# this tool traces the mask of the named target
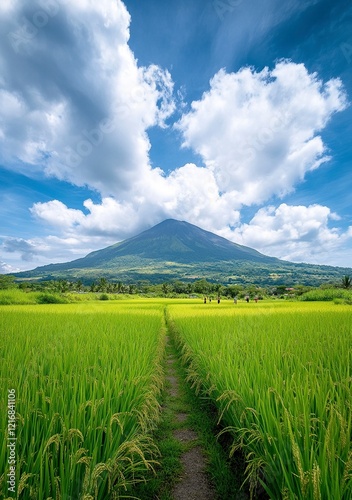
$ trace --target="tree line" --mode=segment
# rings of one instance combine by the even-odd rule
[[[84,283],[81,279],[73,280],[64,280],[66,279],[43,281],[25,281],[17,282],[13,276],[7,275],[0,275],[0,289],[6,289],[14,287],[18,288],[24,291],[46,291],[56,293],[87,293],[136,294],[162,296],[166,297],[171,296],[191,296],[192,294],[212,297],[223,296],[231,298],[244,298],[245,296],[262,298],[269,295],[279,296],[290,295],[298,296],[316,287],[311,287],[304,285],[296,285],[292,287],[288,284],[283,284],[266,287],[260,287],[254,284],[248,285],[232,284],[225,284],[214,282],[204,279],[195,280],[191,282],[186,282],[178,280],[157,284],[151,283],[145,280],[134,283],[127,284],[120,281],[115,281],[102,277],[89,283]],[[327,283],[319,288],[332,287],[348,289],[352,288],[352,280],[351,276],[346,275],[341,278],[340,283]]]

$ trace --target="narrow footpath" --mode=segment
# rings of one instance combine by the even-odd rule
[[[176,362],[175,353],[169,335],[166,340],[168,356],[167,361],[166,376],[168,383],[167,391],[170,398],[170,408],[172,408],[174,425],[175,428],[172,433],[175,440],[183,445],[184,450],[180,458],[182,466],[182,470],[179,482],[176,483],[172,492],[172,498],[175,500],[214,500],[218,498],[206,472],[207,464],[205,453],[200,444],[198,435],[190,423],[190,419],[191,409],[185,398],[185,394],[180,386],[180,379],[175,366]],[[178,402],[174,408],[172,403]]]
[[[188,371],[181,365],[180,354],[175,345],[169,326],[166,321],[166,352],[165,371],[166,383],[163,391],[161,420],[154,434],[155,441],[160,451],[160,455],[157,459],[158,464],[155,468],[155,473],[133,490],[133,497],[143,500],[249,500],[248,487],[241,488],[244,478],[245,463],[242,457],[229,459],[229,450],[224,448],[216,438],[220,430],[217,424],[217,414],[207,399],[197,396],[186,380]]]

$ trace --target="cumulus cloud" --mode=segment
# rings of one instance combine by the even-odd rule
[[[38,217],[48,222],[62,221],[67,231],[74,222],[75,229],[85,234],[114,236],[123,238],[167,217],[187,220],[212,231],[233,235],[233,231],[240,223],[240,210],[245,205],[261,203],[274,195],[282,195],[292,190],[308,171],[318,168],[321,163],[327,160],[324,143],[317,132],[323,129],[333,113],[343,109],[347,104],[340,80],[331,80],[324,85],[314,74],[310,75],[303,65],[282,60],[271,73],[267,68],[257,74],[250,68],[241,69],[237,74],[227,74],[223,69],[212,79],[210,90],[204,94],[202,100],[192,103],[192,112],[186,113],[176,127],[182,131],[187,145],[203,156],[205,167],[188,164],[176,169],[166,177],[160,169],[147,168],[142,176],[136,179],[127,199],[104,196],[100,205],[87,200],[85,206],[89,213],[71,210],[58,202],[34,205],[32,212]]]
[[[1,158],[6,165],[25,170],[29,176],[31,171],[44,168],[45,173],[81,186],[87,185],[106,195],[123,196],[132,189],[135,180],[149,174],[149,155],[150,143],[145,130],[154,125],[165,126],[165,120],[174,112],[173,83],[169,73],[155,65],[140,68],[128,45],[130,16],[121,0],[65,2],[52,1],[29,4],[23,1],[14,2],[12,9],[3,9],[3,31],[8,33],[7,42],[1,45],[0,64],[2,78],[0,82],[0,132]]]
[[[15,267],[3,261],[0,261],[0,274],[4,274],[15,273],[20,271],[20,268],[16,267]]]
[[[20,238],[5,238],[3,242],[2,247],[3,251],[9,253],[18,253],[21,255],[21,259],[28,262],[32,261],[34,256],[38,253],[38,248],[36,244],[28,240]]]
[[[232,227],[238,223],[240,219],[240,213],[236,209],[232,199],[226,194],[221,194],[217,183],[213,173],[209,169],[197,167],[195,164],[188,164],[171,173],[167,180],[169,195],[168,200],[164,202],[165,212],[170,216],[197,224],[205,228],[213,230],[218,230],[222,229],[225,220],[227,225]]]
[[[120,203],[110,196],[102,199],[101,203],[96,204],[90,199],[86,200],[83,204],[88,214],[76,209],[71,209],[61,202],[57,200],[44,203],[35,203],[31,209],[32,214],[37,218],[49,224],[54,228],[61,229],[63,233],[71,243],[79,241],[76,239],[71,239],[72,235],[97,237],[99,241],[101,236],[120,238],[131,231],[134,227],[137,219],[135,209],[128,203]]]
[[[243,224],[236,229],[230,237],[240,243],[257,249],[264,253],[284,259],[297,262],[307,261],[325,264],[327,256],[336,261],[333,256],[352,234],[352,228],[345,232],[341,232],[337,227],[329,227],[330,222],[340,219],[328,207],[316,204],[308,206],[290,206],[284,203],[278,207],[270,206],[260,209],[248,224]]]
[[[40,218],[44,220],[53,226],[56,226],[66,228],[71,228],[76,225],[82,222],[84,218],[83,213],[79,210],[69,208],[64,204],[58,200],[54,200],[44,203],[37,203],[30,209],[33,214]]]
[[[334,113],[343,110],[346,106],[346,98],[340,79],[333,79],[324,84],[315,74],[309,74],[304,65],[282,60],[270,71],[267,67],[258,73],[252,68],[244,68],[237,72],[228,74],[225,70],[220,70],[210,82],[210,90],[204,93],[201,100],[193,102],[191,111],[183,116],[177,126],[184,136],[184,145],[193,149],[202,156],[207,168],[213,172],[220,190],[231,194],[235,203],[245,205],[264,202],[274,195],[282,196],[292,190],[297,183],[303,180],[306,173],[319,167],[321,163],[327,160],[326,149],[319,134]]]
[[[63,236],[55,236],[37,237],[29,239],[4,237],[0,246],[2,254],[6,255],[6,261],[0,265],[0,273],[13,273],[52,263],[69,261],[83,256],[94,250],[102,248],[117,241],[114,239],[110,239],[105,235],[101,237],[96,236],[92,239],[89,235],[85,236],[81,234],[77,235],[73,231],[71,235],[67,234]]]
[[[111,197],[104,197],[100,203],[95,203],[89,199],[84,202],[84,207],[88,213],[78,210],[71,209],[58,200],[34,204],[31,211],[34,216],[63,231],[68,237],[71,233],[86,235],[99,238],[103,235],[117,239],[127,237],[145,227],[147,221],[151,225],[165,218],[173,217],[191,222],[212,230],[221,230],[224,225],[224,213],[227,221],[233,228],[239,221],[239,212],[233,209],[231,199],[220,194],[212,172],[204,168],[200,168],[193,164],[188,164],[170,173],[169,177],[163,177],[159,171],[153,171],[153,182],[147,184],[140,181],[135,184],[135,192],[129,201],[121,202]]]

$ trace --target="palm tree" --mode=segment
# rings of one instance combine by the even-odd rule
[[[166,297],[169,290],[169,287],[168,283],[163,283],[162,285],[162,289],[164,297]]]
[[[351,288],[352,284],[352,280],[350,276],[349,275],[345,275],[342,279],[342,287],[346,289],[347,289]]]
[[[81,292],[83,289],[83,283],[80,279],[74,283],[75,289],[79,292]]]
[[[97,291],[104,292],[106,292],[107,291],[108,283],[107,279],[105,277],[101,277],[98,282],[96,287],[97,289]]]

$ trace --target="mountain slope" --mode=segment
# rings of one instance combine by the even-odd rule
[[[245,260],[267,262],[277,260],[263,255],[253,249],[233,243],[225,239],[186,222],[168,219],[136,236],[102,250],[97,251],[87,255],[86,259],[95,264],[107,262],[123,256],[138,256],[143,258],[177,262],[188,264],[194,262],[203,262],[227,260]]]
[[[132,282],[145,279],[154,282],[176,279],[187,280],[205,278],[226,282],[268,284],[276,281],[308,283],[316,284],[346,273],[345,269],[323,266],[315,266],[304,264],[295,264],[266,256],[251,248],[239,245],[186,222],[168,219],[133,237],[104,249],[92,252],[85,257],[70,262],[39,267],[33,270],[15,274],[19,278],[56,279],[67,279],[78,278],[91,281],[103,276],[112,279]]]

